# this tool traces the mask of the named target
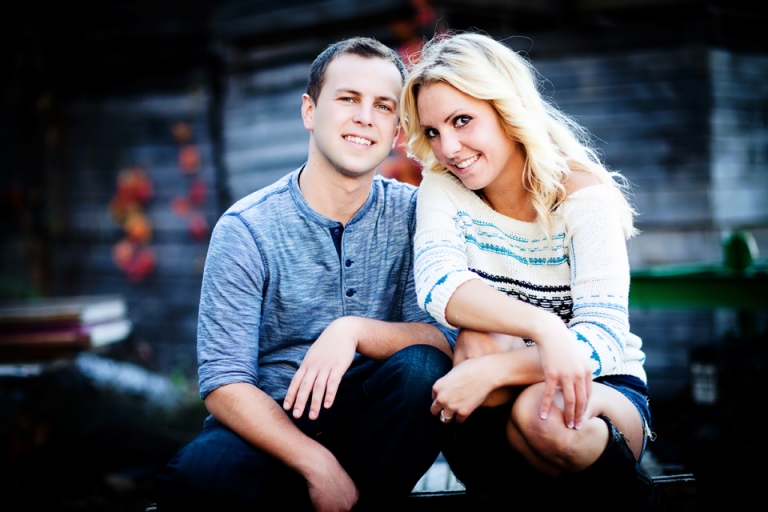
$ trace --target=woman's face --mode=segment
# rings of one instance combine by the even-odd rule
[[[519,144],[508,137],[495,110],[489,102],[472,97],[445,83],[439,82],[422,86],[417,98],[417,105],[421,128],[429,140],[436,159],[454,174],[470,190],[488,189],[521,185],[521,176],[525,159]]]

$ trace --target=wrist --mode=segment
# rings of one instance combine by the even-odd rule
[[[318,475],[324,473],[328,467],[329,459],[336,460],[333,454],[326,448],[322,445],[312,440],[313,446],[309,447],[303,452],[302,456],[297,458],[292,466],[294,470],[300,474],[305,480],[310,481]]]
[[[537,315],[533,319],[531,332],[526,338],[532,339],[541,347],[546,347],[556,340],[562,339],[563,335],[567,334],[568,329],[564,322],[556,315],[547,311],[540,309]]]
[[[331,326],[334,332],[338,333],[338,339],[347,339],[354,342],[354,348],[356,351],[365,332],[364,322],[365,318],[350,316],[347,316],[338,318],[332,322]]]

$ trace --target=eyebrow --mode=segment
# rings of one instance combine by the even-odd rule
[[[449,122],[451,118],[455,117],[455,115],[462,109],[457,109],[453,111],[443,120],[444,124]],[[422,124],[421,123],[421,128],[423,129],[428,128],[432,128],[434,127]]]
[[[444,123],[448,123],[449,122],[451,118],[455,117],[456,113],[460,111],[462,109],[457,109],[453,111],[443,120]]]

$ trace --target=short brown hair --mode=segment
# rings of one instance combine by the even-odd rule
[[[358,55],[365,58],[379,58],[391,61],[397,68],[404,82],[407,71],[401,59],[395,51],[375,39],[364,37],[354,37],[333,44],[326,48],[315,60],[311,66],[307,89],[307,93],[314,102],[316,102],[324,84],[325,72],[328,66],[333,59],[341,55],[348,54]]]

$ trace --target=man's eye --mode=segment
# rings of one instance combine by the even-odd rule
[[[468,116],[459,116],[455,119],[454,123],[456,127],[461,127],[465,126],[470,122],[471,118]]]
[[[388,111],[392,111],[392,107],[391,107],[388,105],[384,104],[380,104],[379,106],[378,104],[378,108]]]
[[[425,135],[428,139],[432,139],[438,135],[438,131],[436,129],[432,128],[428,128],[424,130]]]

